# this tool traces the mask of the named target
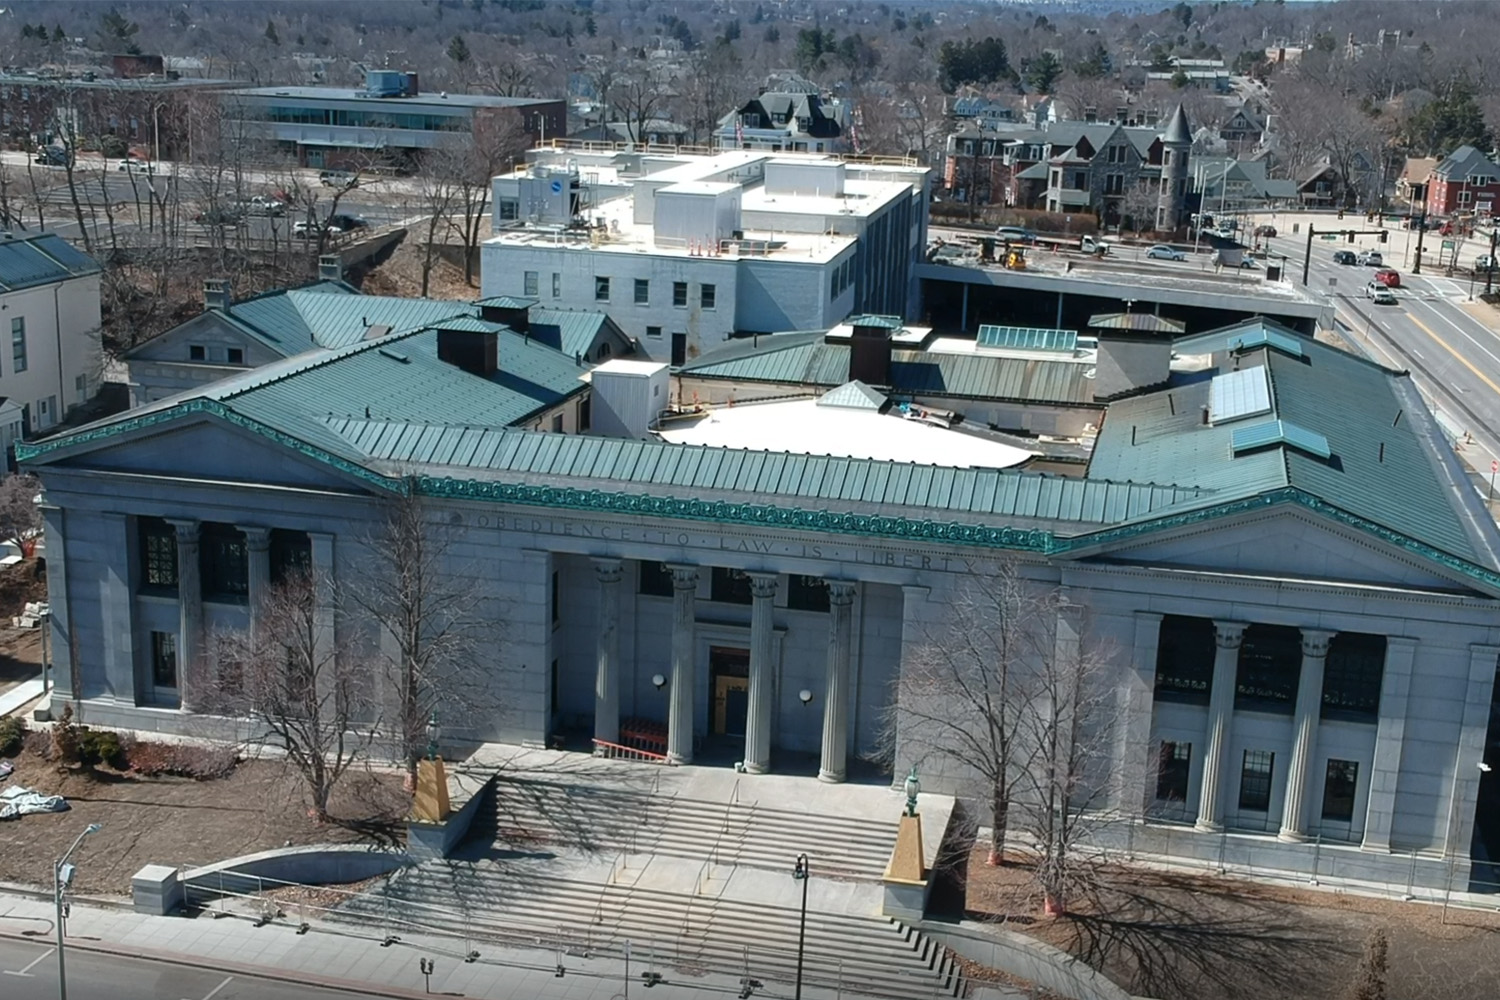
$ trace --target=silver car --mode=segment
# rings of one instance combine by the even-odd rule
[[[1146,253],[1146,258],[1179,261],[1186,261],[1186,254],[1182,251],[1168,245],[1153,245]]]

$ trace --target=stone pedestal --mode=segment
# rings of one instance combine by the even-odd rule
[[[132,878],[132,907],[136,912],[159,916],[170,915],[183,905],[184,888],[179,878],[178,870],[172,866],[153,864],[141,868]]]
[[[882,878],[884,887],[882,911],[884,915],[907,922],[919,920],[925,916],[925,908],[930,885],[925,859],[920,815],[903,814],[900,819],[897,840]]]
[[[446,821],[451,811],[447,778],[442,758],[428,758],[418,761],[417,779],[412,812],[413,819],[427,823],[441,823]]]

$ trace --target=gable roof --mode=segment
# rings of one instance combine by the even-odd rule
[[[1481,152],[1471,145],[1463,145],[1454,150],[1433,168],[1432,174],[1445,179],[1466,177],[1476,169],[1483,169],[1490,174],[1500,174],[1500,169]]]
[[[54,233],[42,232],[0,239],[0,292],[14,291],[98,273],[103,270],[99,264]]]

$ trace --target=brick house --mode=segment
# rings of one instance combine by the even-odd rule
[[[1500,198],[1500,167],[1472,146],[1464,145],[1455,150],[1433,168],[1428,185],[1427,210],[1429,214],[1446,216],[1456,213],[1474,212],[1480,215],[1492,215]]]

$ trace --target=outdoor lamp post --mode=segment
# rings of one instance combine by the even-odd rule
[[[69,863],[69,859],[78,848],[86,836],[98,832],[101,828],[100,823],[91,823],[80,833],[64,855],[54,863],[54,896],[56,915],[55,927],[56,931],[60,1000],[66,1000],[67,992],[65,966],[64,913],[63,895],[74,874],[74,866]]]
[[[667,682],[665,676],[660,673],[652,675],[651,682],[654,688],[659,691],[663,689]]]
[[[920,784],[917,774],[917,767],[913,765],[904,783],[904,789],[907,800],[907,816],[917,816],[917,800],[920,790]]]
[[[792,874],[794,880],[801,882],[802,888],[797,965],[795,985],[795,999],[801,1000],[805,943],[805,928],[807,905],[807,890],[810,873],[807,853],[802,853],[797,857]]]
[[[432,760],[437,758],[441,729],[436,711],[432,711],[426,724],[426,734],[428,743],[426,753],[427,759]]]

